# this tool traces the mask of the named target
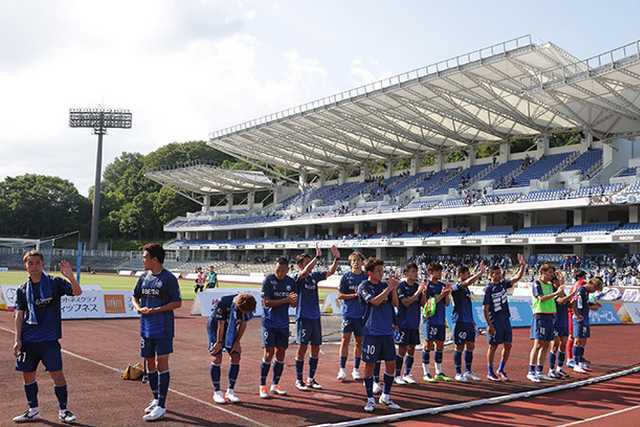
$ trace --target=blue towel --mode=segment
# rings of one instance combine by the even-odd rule
[[[34,286],[30,278],[29,278],[26,284],[26,295],[28,311],[28,315],[26,323],[30,325],[38,325],[36,310]],[[47,274],[43,272],[39,284],[39,291],[40,301],[45,301],[51,298],[52,292],[51,280]]]
[[[229,351],[231,350],[235,341],[237,335],[238,329],[238,322],[237,313],[238,311],[234,303],[232,305],[226,332],[225,337],[224,347]]]

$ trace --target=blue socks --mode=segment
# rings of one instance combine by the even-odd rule
[[[555,368],[556,362],[556,353],[552,351],[550,351],[549,356],[549,369],[552,370]]]
[[[396,359],[395,374],[397,377],[400,377],[402,372],[403,362],[403,357],[396,355]]]
[[[503,373],[505,373],[506,362],[503,360],[501,360],[499,366],[498,372]]]
[[[436,350],[435,353],[435,363],[442,363],[443,357],[443,351],[441,350]]]
[[[365,387],[367,395],[367,397],[371,399],[372,398],[374,397],[373,392],[373,385],[374,381],[373,377],[366,377],[364,380]]]
[[[228,389],[233,390],[239,374],[240,366],[239,364],[231,364],[230,367],[228,375],[228,380],[229,382]]]
[[[304,360],[300,360],[296,359],[295,362],[296,375],[296,379],[301,382],[303,381],[303,380]]]
[[[34,381],[33,383],[24,385],[24,389],[25,393],[28,403],[29,408],[34,408],[38,407],[38,396],[37,398],[38,390],[38,384]]]
[[[456,373],[457,374],[461,374],[462,372],[462,352],[460,351],[455,351],[454,354],[454,362]]]
[[[533,374],[535,374],[536,370],[536,369],[535,365],[531,365],[530,363],[528,370],[528,373]]]
[[[380,381],[380,375],[381,363],[380,361],[376,361],[375,364],[373,375],[374,382],[379,383]]]
[[[266,385],[266,381],[270,368],[270,364],[264,361],[264,359],[263,359],[261,364],[260,383],[261,387]]]
[[[148,372],[148,382],[154,398],[156,400],[158,400],[158,374],[157,370],[152,372]]]
[[[345,369],[346,367],[347,357],[340,357],[340,367],[341,369]]]
[[[423,350],[422,355],[422,363],[426,365],[428,365],[430,361],[430,354],[429,350]]]
[[[354,367],[357,371],[360,367],[361,361],[361,357],[357,356],[359,357],[355,357],[354,362]]]
[[[394,375],[388,375],[385,371],[384,376],[384,385],[383,390],[384,394],[388,395],[390,394],[394,379]]]
[[[309,368],[310,366],[309,373],[309,378],[314,379],[315,377],[316,371],[318,367],[319,361],[319,359],[317,358],[310,357],[309,360]]]
[[[67,385],[66,384],[62,386],[54,386],[54,392],[57,398],[59,405],[59,409],[62,410],[67,410],[68,393],[67,389]]]
[[[583,362],[582,358],[584,354],[584,347],[575,345],[573,351],[574,355],[574,359],[576,363],[581,363]]]
[[[562,351],[560,351],[559,353],[558,351],[557,363],[559,368],[562,368],[564,365],[566,357],[566,353]]]
[[[404,365],[405,363],[404,375],[409,375],[412,369],[414,361],[414,357],[410,355],[406,354],[405,359]]]
[[[280,361],[276,360],[273,365],[273,379],[272,383],[275,385],[279,384],[280,379],[284,368],[284,361]]]
[[[170,379],[170,371],[167,371],[159,373],[158,378],[159,378],[158,383],[158,406],[165,408],[166,400],[169,387]]]
[[[210,374],[212,383],[215,391],[220,391],[221,368],[219,364],[212,364],[214,363],[210,364]]]
[[[467,350],[464,353],[465,368],[467,372],[471,372],[472,370],[473,355],[473,351]]]

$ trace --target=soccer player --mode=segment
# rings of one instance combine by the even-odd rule
[[[166,413],[166,400],[170,382],[169,359],[170,355],[173,351],[174,325],[174,315],[173,311],[181,307],[181,298],[179,284],[174,275],[163,267],[165,252],[161,245],[156,243],[148,243],[143,248],[143,262],[146,273],[140,277],[134,289],[132,300],[133,306],[140,315],[140,331],[141,335],[140,348],[140,354],[145,360],[148,370],[149,385],[153,394],[153,399],[145,410],[144,421],[154,421],[163,417]]]
[[[435,299],[435,313],[423,321],[423,333],[425,342],[422,355],[423,380],[427,382],[442,381],[448,382],[452,379],[445,375],[442,369],[442,364],[446,325],[445,313],[446,307],[450,302],[451,287],[441,282],[442,272],[443,268],[441,264],[435,263],[430,263],[427,269],[429,280],[426,291],[426,297]],[[429,370],[430,350],[435,350],[434,364],[435,368],[435,376],[432,376]]]
[[[212,265],[211,265],[208,272],[207,277],[207,289],[212,289],[216,287],[217,283],[217,274],[214,270],[214,266]]]
[[[340,252],[334,244],[330,250],[334,258],[333,263],[326,272],[313,272],[317,261],[322,255],[321,249],[316,246],[316,255],[313,259],[307,254],[300,254],[296,260],[299,272],[296,278],[297,307],[296,309],[298,349],[296,359],[296,381],[295,385],[298,390],[305,391],[312,389],[322,389],[321,385],[316,381],[315,376],[319,361],[320,347],[322,343],[321,318],[319,304],[318,283],[326,279],[335,273],[340,259]],[[303,380],[304,360],[309,344],[311,348],[309,360],[309,374],[306,384]]]
[[[371,256],[364,265],[369,278],[358,286],[358,294],[365,304],[363,350],[362,357],[365,363],[365,376],[364,383],[367,394],[367,402],[364,408],[365,412],[374,412],[376,403],[374,397],[373,386],[374,382],[373,373],[376,361],[385,361],[384,388],[379,400],[380,403],[391,409],[402,409],[391,398],[390,394],[394,379],[396,354],[393,336],[394,332],[393,320],[395,307],[399,305],[398,296],[396,290],[400,281],[392,275],[386,282],[383,281],[384,269],[384,262],[380,259]]]
[[[568,323],[569,329],[569,336],[567,340],[566,348],[566,352],[568,357],[567,363],[567,367],[571,369],[575,367],[575,362],[573,358],[573,349],[574,345],[573,332],[573,322],[571,321],[573,314],[573,307],[578,289],[586,284],[587,280],[587,273],[582,270],[578,270],[574,275],[574,279],[575,281],[570,293],[572,296],[570,303],[568,307],[568,315],[569,319]]]
[[[552,348],[549,354],[549,371],[548,376],[552,378],[561,379],[570,377],[563,369],[566,356],[565,350],[569,333],[569,317],[568,310],[573,294],[565,295],[564,290],[556,299],[556,315],[554,321],[554,340]],[[561,272],[557,271],[553,280],[554,288],[563,289],[564,281],[564,277]]]
[[[452,286],[451,296],[453,301],[453,308],[452,319],[454,323],[454,343],[456,348],[454,355],[454,363],[456,371],[455,380],[461,382],[478,381],[481,379],[474,374],[472,369],[473,357],[473,353],[475,346],[476,328],[472,306],[471,293],[468,287],[480,279],[486,270],[485,262],[481,262],[478,271],[472,276],[467,266],[463,266],[459,267],[458,272],[459,281]],[[464,351],[465,371],[462,373],[462,361],[463,349]]]
[[[539,269],[539,277],[534,283],[532,289],[532,308],[533,316],[531,330],[531,337],[534,341],[529,357],[529,368],[526,378],[532,382],[538,383],[542,380],[548,380],[553,378],[543,374],[543,364],[548,352],[554,337],[554,320],[557,311],[555,299],[563,294],[562,289],[553,285],[553,279],[555,276],[555,269],[550,263],[543,263]]]
[[[523,254],[518,254],[519,269],[516,274],[510,279],[504,279],[502,268],[498,265],[493,265],[490,269],[490,282],[485,288],[483,303],[484,311],[484,316],[488,326],[488,336],[489,346],[487,354],[487,359],[488,373],[487,378],[492,381],[508,381],[509,379],[505,370],[512,346],[512,331],[508,301],[508,289],[513,287],[523,276],[526,268],[526,262]],[[501,358],[497,375],[494,371],[494,363],[495,353],[499,344],[503,346]]]
[[[194,293],[202,292],[204,289],[204,284],[206,277],[201,267],[198,267],[196,271],[197,277],[196,275]]]
[[[588,373],[590,369],[583,361],[584,354],[587,341],[590,336],[590,331],[589,310],[596,310],[600,307],[599,303],[589,304],[589,294],[602,290],[603,283],[601,278],[596,277],[589,280],[586,285],[580,287],[577,291],[573,309],[573,327],[574,347],[573,351],[575,362],[574,371],[578,373]]]
[[[60,271],[67,280],[47,275],[43,270],[44,255],[36,249],[25,253],[23,257],[24,267],[30,278],[16,290],[15,333],[15,341],[13,349],[16,360],[16,371],[22,372],[25,392],[29,408],[22,414],[12,419],[17,423],[34,421],[40,418],[38,400],[38,384],[36,380],[37,367],[41,361],[54,382],[54,390],[59,406],[58,419],[69,424],[76,422],[76,416],[67,408],[68,400],[67,386],[62,364],[61,347],[58,340],[62,338],[61,313],[61,296],[79,296],[82,291],[73,273],[70,263],[66,261],[60,262]]]
[[[405,265],[404,270],[405,279],[400,282],[397,291],[399,302],[397,319],[399,328],[396,338],[396,344],[398,344],[398,354],[396,358],[395,375],[395,384],[415,384],[415,381],[411,375],[411,371],[414,360],[415,346],[420,344],[420,336],[419,332],[420,320],[420,310],[426,301],[426,294],[427,282],[418,283],[418,267],[416,263],[410,262]],[[404,364],[404,372],[402,369]]]
[[[262,284],[262,301],[264,308],[264,314],[262,320],[262,339],[264,350],[261,366],[259,394],[260,398],[265,399],[269,397],[266,381],[274,355],[275,359],[273,366],[273,376],[270,390],[271,394],[283,396],[288,393],[278,385],[284,368],[285,356],[289,338],[289,317],[288,312],[289,306],[293,307],[297,305],[296,284],[294,279],[287,275],[289,271],[288,258],[281,257],[276,260],[274,273],[265,277]]]
[[[212,357],[212,362],[210,366],[210,375],[214,389],[213,400],[217,403],[223,404],[227,400],[231,403],[236,403],[241,400],[235,395],[234,388],[239,374],[241,354],[241,347],[240,342],[246,329],[247,323],[252,317],[256,307],[256,299],[248,293],[223,296],[213,307],[208,322],[207,329],[209,341],[209,351]],[[226,392],[223,396],[220,385],[222,354],[224,350],[229,354],[231,361],[228,377],[228,387]]]
[[[342,334],[340,348],[340,366],[337,377],[338,381],[343,381],[346,377],[346,364],[349,351],[349,344],[353,333],[355,339],[354,366],[351,375],[354,380],[360,380],[361,378],[359,370],[361,361],[362,347],[362,318],[364,314],[364,306],[357,293],[358,286],[369,277],[363,271],[363,265],[364,257],[360,252],[354,251],[349,255],[348,260],[352,270],[342,275],[339,287],[338,298],[343,301],[341,308],[342,318]]]

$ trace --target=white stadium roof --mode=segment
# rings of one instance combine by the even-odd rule
[[[147,172],[144,176],[162,185],[184,190],[198,194],[221,194],[236,193],[269,189],[273,186],[271,179],[261,172],[223,169],[206,164],[195,164],[190,166]]]
[[[468,147],[479,143],[494,142],[578,129],[590,132],[601,139],[617,136],[634,136],[640,134],[640,42],[635,42],[585,60],[579,60],[552,43],[534,44],[529,36],[524,36],[302,105],[211,133],[209,143],[213,148],[250,162],[267,164],[292,170],[320,171],[358,165],[366,161],[408,158],[425,153]]]

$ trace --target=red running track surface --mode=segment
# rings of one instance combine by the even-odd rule
[[[326,388],[315,392],[298,392],[293,386],[295,378],[294,365],[295,345],[290,346],[281,383],[290,396],[260,400],[257,395],[260,362],[262,355],[260,340],[260,319],[252,320],[242,344],[243,350],[240,375],[236,391],[242,402],[236,405],[215,405],[212,401],[208,367],[210,358],[207,351],[206,318],[189,315],[190,302],[177,313],[174,353],[171,358],[171,387],[174,391],[168,398],[168,418],[159,425],[245,425],[294,426],[333,422],[363,418],[364,389],[361,383],[350,381],[339,383],[335,380],[338,357],[338,345],[324,344],[317,379]],[[70,409],[77,413],[80,425],[111,426],[125,426],[142,425],[142,410],[151,397],[148,386],[138,382],[122,381],[115,369],[122,369],[129,363],[138,361],[139,329],[137,319],[95,320],[65,321],[63,327],[64,366],[69,386]],[[473,384],[420,384],[409,386],[394,386],[392,396],[405,410],[439,406],[527,390],[548,385],[533,385],[525,380],[529,348],[528,329],[519,329],[514,332],[514,346],[508,370],[513,382],[505,384],[490,383],[486,380]],[[640,326],[622,325],[594,327],[586,355],[594,364],[594,375],[620,370],[640,363]],[[13,321],[11,313],[0,312],[0,349],[0,377],[3,381],[1,425],[12,425],[9,418],[25,410],[25,401],[21,380],[14,370],[14,359],[11,352]],[[56,404],[51,381],[44,372],[39,372],[41,414],[55,425]],[[479,336],[474,362],[476,373],[485,375],[486,340]],[[445,351],[444,370],[451,375],[454,371],[451,351]],[[421,377],[419,352],[414,369],[414,377]],[[228,358],[223,361],[223,389],[226,384]],[[390,412],[379,408],[374,415],[382,415]]]

